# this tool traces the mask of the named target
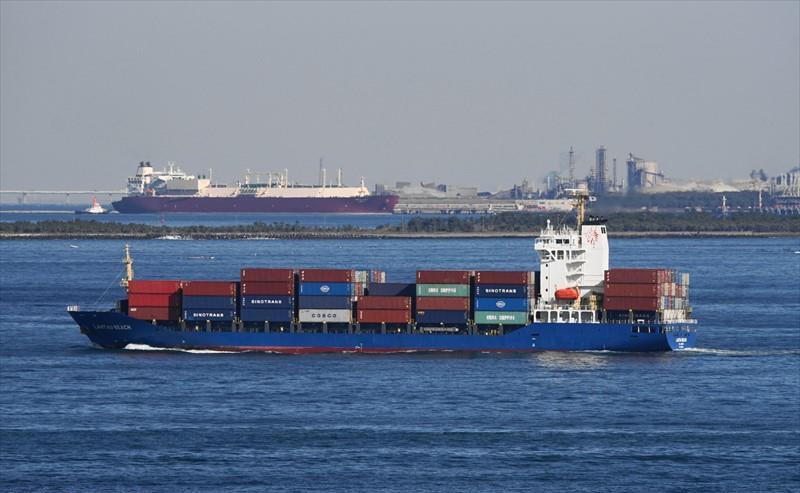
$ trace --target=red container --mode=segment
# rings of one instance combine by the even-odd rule
[[[183,295],[192,296],[236,296],[236,283],[229,281],[207,281],[184,281],[183,286]]]
[[[300,281],[307,282],[352,282],[353,278],[353,270],[335,269],[304,269],[300,271]]]
[[[607,310],[630,310],[655,311],[660,308],[660,298],[624,297],[604,297],[604,308]]]
[[[241,282],[241,295],[276,295],[285,296],[294,294],[294,282]]]
[[[143,320],[178,320],[180,317],[180,309],[177,307],[151,307],[129,306],[128,311],[128,315],[132,318]]]
[[[166,294],[177,293],[181,288],[181,281],[173,280],[131,280],[128,284],[128,293],[159,294]]]
[[[427,270],[417,270],[417,283],[424,284],[469,284],[470,272],[468,271]]]
[[[159,294],[137,293],[131,293],[128,297],[128,302],[129,306],[151,307],[174,307],[179,308],[181,305],[181,296],[177,293]]]
[[[672,282],[672,271],[668,269],[614,269],[605,271],[605,282],[608,283],[638,284]]]
[[[464,311],[469,310],[470,300],[468,297],[418,297],[416,300],[416,310],[436,310],[459,311]]]
[[[291,269],[279,269],[257,268],[243,268],[241,270],[240,277],[242,282],[292,282],[294,277],[294,271]]]
[[[613,298],[618,297],[631,297],[656,298],[663,295],[665,284],[625,284],[620,283],[616,284],[606,284],[605,286],[604,293],[605,297]]]
[[[359,298],[358,303],[359,309],[372,310],[409,310],[411,306],[411,297],[387,296],[367,296]]]
[[[409,323],[411,319],[410,310],[385,310],[375,309],[365,310],[359,309],[357,313],[357,321],[361,323]]]
[[[476,284],[523,285],[529,284],[531,280],[530,272],[520,271],[476,271],[475,276],[475,280]]]

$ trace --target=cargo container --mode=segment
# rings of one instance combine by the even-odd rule
[[[418,297],[416,300],[416,310],[437,310],[460,311],[467,311],[470,307],[470,299],[467,297],[446,297],[441,296],[437,297]]]
[[[648,298],[640,297],[605,297],[604,300],[603,305],[606,310],[631,310],[654,311],[665,307],[663,305],[663,297]]]
[[[440,270],[418,270],[416,278],[418,284],[469,284],[470,280],[470,271]]]
[[[391,310],[377,309],[363,310],[359,309],[357,313],[357,321],[360,323],[410,323],[411,319],[411,315],[409,310]]]
[[[523,325],[527,324],[529,319],[528,312],[523,311],[515,312],[482,311],[481,311],[475,311],[475,323],[481,325],[496,325],[500,324],[507,325]]]
[[[130,280],[127,289],[128,293],[145,294],[168,294],[178,292],[181,288],[181,281],[175,280]]]
[[[333,269],[305,269],[300,270],[299,277],[301,282],[328,282],[349,283],[353,281],[353,270]]]
[[[451,297],[469,297],[470,293],[470,285],[454,284],[417,284],[417,297],[423,297],[427,296],[434,297],[440,297],[444,296]]]
[[[493,297],[516,298],[525,298],[529,297],[529,289],[528,285],[487,284],[476,285],[476,297]]]
[[[620,284],[622,283],[612,284],[610,283],[605,285],[604,294],[607,297],[658,297],[667,294],[669,284],[661,283],[633,284]]]
[[[240,318],[242,322],[262,322],[266,321],[278,323],[287,323],[293,321],[293,311],[285,309],[248,308],[243,307],[240,314]]]
[[[294,305],[294,297],[290,296],[249,295],[241,296],[241,305],[242,309],[248,308],[273,309],[291,309]]]
[[[345,296],[300,296],[298,302],[299,308],[324,309],[351,309],[353,301],[351,297]]]
[[[660,283],[673,281],[673,271],[666,269],[655,269],[650,268],[646,269],[610,269],[605,272],[605,283],[629,283],[633,284],[648,283]]]
[[[393,296],[366,296],[358,299],[358,305],[359,309],[395,310],[408,310],[411,306],[411,297]]]
[[[371,283],[368,287],[368,296],[405,296],[412,297],[416,295],[416,285],[413,283]]]
[[[179,320],[181,312],[178,307],[152,307],[128,306],[128,315],[133,318],[141,320]]]
[[[482,271],[476,271],[475,276],[475,284],[491,284],[526,285],[530,283],[531,279],[530,272],[522,271]]]
[[[236,305],[236,298],[229,296],[190,296],[184,295],[182,299],[182,307],[184,310],[189,309],[203,309],[216,310],[235,309]]]
[[[144,293],[131,293],[128,297],[128,302],[130,306],[155,307],[181,307],[181,296],[177,293],[152,294]]]
[[[235,310],[217,309],[183,309],[183,318],[188,321],[227,321],[235,319]]]
[[[435,310],[427,310],[423,311],[417,310],[415,319],[418,324],[466,324],[469,317],[469,312],[465,311]]]
[[[385,283],[387,276],[385,271],[379,270],[371,270],[370,273],[370,279],[369,279],[371,283]]]
[[[240,272],[240,277],[242,282],[293,282],[294,278],[294,269],[255,268],[243,268]]]
[[[350,323],[352,319],[352,310],[336,309],[300,309],[299,311],[299,321],[305,323],[321,322],[334,323]]]
[[[527,298],[475,298],[474,303],[474,309],[482,311],[501,311],[506,312],[525,311],[529,311],[529,302]]]
[[[242,295],[294,295],[294,282],[241,282],[241,291]]]
[[[229,281],[199,281],[184,281],[182,287],[184,296],[236,296],[237,292],[236,291],[237,283]]]
[[[299,286],[299,294],[302,296],[352,296],[354,293],[354,285],[351,283],[327,282],[302,282]]]

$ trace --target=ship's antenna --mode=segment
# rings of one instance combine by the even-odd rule
[[[129,245],[125,243],[125,255],[123,259],[123,262],[125,266],[125,275],[119,284],[123,287],[127,289],[129,282],[133,280],[134,276],[133,265],[133,261],[130,252]]]
[[[574,197],[574,206],[577,212],[577,225],[579,229],[583,224],[585,219],[586,203],[592,199],[586,190],[582,188],[575,188],[566,190]]]

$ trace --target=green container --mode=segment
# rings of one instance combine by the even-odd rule
[[[417,284],[417,296],[424,297],[470,297],[470,285],[454,284]]]
[[[511,312],[489,311],[475,311],[475,321],[477,324],[490,325],[496,325],[500,324],[507,325],[524,325],[528,323],[528,312]]]

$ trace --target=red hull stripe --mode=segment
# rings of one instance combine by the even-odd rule
[[[403,349],[383,348],[329,347],[281,346],[238,346],[234,347],[224,346],[193,346],[189,347],[177,347],[174,349],[195,350],[204,350],[234,352],[265,352],[287,354],[310,354],[333,353],[349,353],[380,354],[403,353],[422,352],[431,353],[436,352],[459,353],[472,353],[476,352],[491,353],[509,353],[532,352],[532,350],[521,350],[517,349],[507,350],[472,350],[456,349],[452,350],[444,349],[412,348]]]

